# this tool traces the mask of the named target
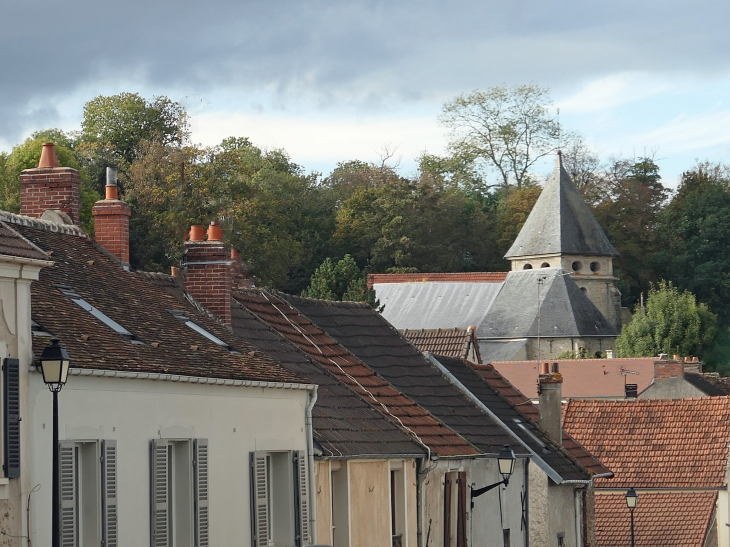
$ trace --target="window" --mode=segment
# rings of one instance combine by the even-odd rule
[[[311,544],[309,505],[307,482],[307,460],[305,451],[285,452],[251,452],[251,485],[253,546],[258,547],[272,546],[281,547],[291,547]]]
[[[65,547],[98,547],[101,543],[107,547],[117,547],[117,485],[116,474],[117,454],[116,441],[112,440],[99,441],[63,441],[59,443],[61,520],[61,545]]]
[[[547,262],[545,262],[541,264],[541,268],[549,268],[550,266],[551,265]]]
[[[135,344],[144,344],[137,337],[125,328],[102,312],[86,301],[69,287],[64,285],[54,285],[59,291],[70,299],[83,309],[99,320],[113,330]]]
[[[590,264],[590,268],[592,272],[598,272],[600,269],[600,263],[598,262],[591,262]]]
[[[504,547],[511,547],[511,544],[510,529],[503,529],[503,543]]]
[[[581,270],[582,268],[582,264],[580,261],[576,261],[572,263],[572,267],[573,271],[577,272]]]
[[[452,471],[445,474],[444,489],[444,547],[466,547],[467,503],[467,493],[466,472]]]
[[[3,362],[2,373],[2,382],[3,390],[2,394],[3,404],[3,470],[5,478],[16,478],[20,476],[20,405],[19,382],[19,359],[6,358]]]
[[[154,439],[152,443],[151,487],[152,491],[151,516],[151,543],[153,547],[208,547],[208,444],[207,439],[178,440]]]
[[[189,319],[184,312],[178,310],[168,309],[167,311],[184,324],[204,337],[232,353],[236,354],[240,353],[231,346],[211,333],[202,328]]]
[[[406,512],[405,485],[403,461],[396,464],[391,462],[390,476],[391,520],[392,547],[404,547],[405,544]]]
[[[523,270],[528,270],[533,269],[532,265],[528,263],[523,265]]]

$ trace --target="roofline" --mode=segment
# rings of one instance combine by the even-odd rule
[[[44,267],[51,266],[54,264],[54,260],[33,259],[22,257],[12,255],[0,254],[0,262],[8,262],[17,264],[34,266],[39,267]]]
[[[431,354],[428,351],[425,356],[440,372],[468,398],[478,406],[489,416],[501,426],[512,437],[522,446],[530,452],[535,462],[557,485],[565,482],[561,475],[550,466],[533,450],[510,428],[456,378]]]
[[[425,452],[420,454],[362,454],[331,456],[327,456],[323,455],[316,458],[322,460],[339,460],[362,459],[425,459],[426,455]]]
[[[69,375],[84,376],[107,377],[125,379],[135,379],[159,381],[221,385],[240,387],[260,387],[265,388],[316,391],[318,387],[316,384],[308,384],[288,382],[278,382],[216,378],[210,377],[195,377],[183,375],[142,372],[135,372],[82,368],[69,368]],[[29,370],[40,373],[34,366]]]

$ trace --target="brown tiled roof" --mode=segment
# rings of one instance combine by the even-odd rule
[[[441,329],[399,330],[400,334],[404,337],[420,351],[457,358],[464,359],[468,358],[472,345],[479,356],[478,344],[475,343],[474,330],[470,328],[462,329],[454,328],[452,329]]]
[[[51,257],[49,256],[36,246],[22,236],[5,223],[0,222],[0,255],[24,258],[37,260],[50,261]]]
[[[508,272],[457,272],[455,273],[407,273],[385,274],[369,274],[367,277],[369,289],[375,284],[388,283],[405,283],[428,282],[460,282],[477,283],[481,282],[490,283],[500,283],[504,281]]]
[[[639,393],[648,387],[654,376],[654,362],[656,358],[578,359],[551,360],[558,363],[563,377],[562,396],[568,398],[623,398],[625,394],[625,384],[637,384]],[[537,398],[538,365],[536,361],[494,361],[493,366],[516,387],[529,398]]]
[[[382,411],[406,430],[410,430],[437,455],[465,455],[479,452],[465,440],[387,382],[370,368],[340,345],[295,309],[277,296],[263,290],[234,290],[233,299],[262,320],[331,373],[339,380],[355,391],[376,408]]]
[[[616,488],[632,487],[641,488],[714,488],[724,487],[730,441],[730,397],[707,397],[690,399],[644,399],[617,401],[587,400],[570,399],[565,410],[564,427],[570,434],[615,474],[610,483],[601,478],[596,481],[596,486]]]
[[[376,455],[390,456],[397,455],[425,455],[426,450],[375,407],[367,402],[349,386],[341,382],[323,366],[296,346],[234,299],[232,303],[232,325],[234,333],[274,359],[277,363],[298,376],[318,385],[318,397],[312,412],[314,437],[325,455],[330,457]]]
[[[516,388],[491,365],[471,365],[472,370],[493,389],[495,390],[518,411],[538,426],[540,421],[538,408],[523,394]],[[611,472],[607,468],[569,434],[563,428],[562,435],[562,446],[575,461],[591,475],[603,475]]]
[[[42,329],[59,338],[69,351],[73,367],[138,372],[144,372],[242,380],[284,382],[304,382],[300,378],[277,365],[274,361],[233,336],[224,325],[195,308],[184,298],[176,298],[162,288],[148,282],[141,276],[125,271],[119,263],[101,250],[77,227],[56,225],[52,223],[4,213],[2,217],[11,221],[14,229],[44,251],[52,251],[53,266],[43,268],[40,273],[40,280],[32,284],[32,316]],[[133,343],[61,293],[57,285],[65,286],[133,334],[142,344]],[[166,310],[182,312],[197,325],[240,352],[235,354],[197,333]],[[34,336],[33,348],[37,358],[49,341],[47,337]]]
[[[634,512],[635,547],[704,547],[706,538],[713,525],[717,496],[717,492],[678,492],[656,493],[639,491],[638,505]],[[595,495],[596,529],[596,547],[616,547],[631,544],[630,535],[630,513],[625,502],[625,492],[612,494],[602,493]]]

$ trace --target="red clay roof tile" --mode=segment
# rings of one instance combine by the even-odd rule
[[[440,282],[499,283],[504,281],[508,272],[455,272],[453,273],[409,273],[387,274],[369,274],[367,277],[369,289],[375,284],[388,283]]]

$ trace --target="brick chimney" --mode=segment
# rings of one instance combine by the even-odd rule
[[[231,322],[231,307],[232,261],[229,249],[222,241],[223,230],[215,222],[211,222],[207,232],[207,240],[204,240],[204,233],[203,226],[197,225],[191,227],[189,240],[185,242],[185,252],[182,265],[187,268],[186,288],[193,297],[230,326]]]
[[[95,240],[121,261],[126,267],[129,263],[129,222],[131,214],[131,209],[128,204],[118,199],[117,170],[107,166],[106,173],[106,199],[97,201],[94,205],[92,211],[95,221]]]
[[[80,225],[80,189],[81,179],[78,171],[72,168],[60,167],[56,155],[54,143],[44,143],[38,168],[25,170],[20,174],[21,202],[20,214],[31,217],[40,218],[46,210],[60,211],[68,215],[75,225]]]
[[[538,383],[540,426],[545,430],[553,441],[558,444],[562,444],[562,385],[563,381],[562,376],[559,372],[558,363],[552,363],[542,362]]]
[[[684,374],[684,363],[678,355],[676,359],[661,359],[654,362],[654,376],[655,380],[667,379],[668,378],[682,377]]]

